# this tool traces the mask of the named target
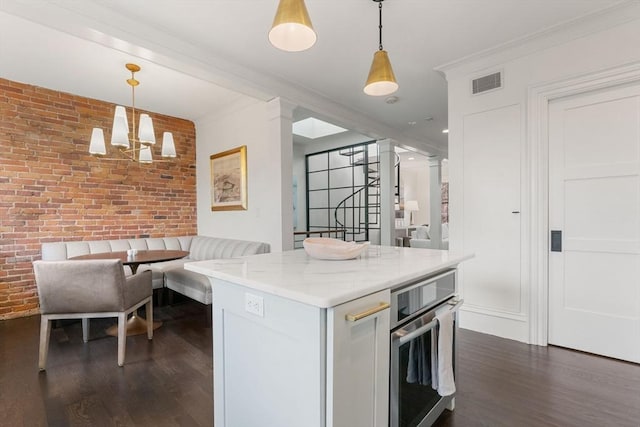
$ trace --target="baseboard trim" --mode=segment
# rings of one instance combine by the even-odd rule
[[[511,318],[473,311],[463,307],[459,313],[459,326],[462,328],[500,337],[514,340],[530,344],[529,335],[529,324],[526,318]]]

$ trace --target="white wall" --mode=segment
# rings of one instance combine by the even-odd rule
[[[429,165],[425,162],[421,162],[422,167],[415,167],[409,166],[410,161],[401,162],[400,169],[400,174],[402,194],[402,200],[405,202],[409,200],[416,200],[418,203],[419,211],[413,212],[413,221],[414,225],[426,224],[430,224],[430,198],[429,175]],[[409,225],[409,212],[405,210],[405,223]]]
[[[533,278],[540,276],[539,265],[531,249],[532,231],[538,225],[532,221],[532,212],[538,209],[539,182],[535,180],[538,173],[536,160],[540,154],[532,150],[527,130],[536,129],[539,123],[528,118],[528,92],[536,87],[625,65],[640,62],[640,20],[637,4],[614,18],[625,23],[606,28],[615,20],[608,16],[600,16],[598,22],[588,21],[589,32],[575,30],[558,36],[573,40],[562,42],[549,42],[549,36],[545,35],[543,45],[537,39],[528,42],[531,54],[515,58],[513,46],[500,52],[440,68],[446,73],[449,87],[449,160],[450,202],[450,249],[477,253],[474,262],[486,264],[481,276],[461,268],[461,290],[466,301],[461,317],[461,326],[467,328],[526,342],[536,342],[534,335],[539,321],[533,319],[530,307]],[[476,212],[466,209],[465,201],[513,188],[513,182],[519,183],[521,208],[520,225],[511,235],[511,242],[519,242],[521,257],[520,273],[508,283],[501,283],[497,272],[506,260],[495,259],[491,246],[500,239],[490,237],[483,243],[478,243],[465,234],[465,224],[471,224]],[[507,111],[519,111],[510,127],[519,130],[509,136],[516,149],[510,151],[520,158],[499,160],[515,162],[516,167],[502,176],[503,188],[496,184],[480,188],[476,184],[473,194],[465,194],[466,183],[482,178],[484,170],[500,167],[499,161],[485,163],[482,168],[475,168],[476,176],[464,175],[469,171],[465,165],[465,145],[478,141],[489,144],[485,135],[473,135],[473,129],[485,129],[480,126],[473,127],[467,126],[471,117],[479,115],[490,116],[492,111]],[[475,96],[470,95],[470,79],[500,70],[504,72],[504,87],[493,92]],[[506,238],[504,225],[476,224],[476,227],[494,227],[486,232],[490,235]],[[496,123],[495,132],[498,137],[504,123]],[[479,297],[492,294],[490,302]],[[509,292],[508,297],[504,298],[503,292]]]
[[[441,182],[444,183],[448,183],[449,181],[449,176],[448,169],[449,171],[448,164],[448,159],[444,159],[441,164]]]
[[[196,121],[196,133],[197,137],[196,160],[198,234],[210,236],[269,242],[272,251],[282,251],[284,238],[292,233],[293,227],[283,225],[283,219],[288,213],[282,210],[283,203],[289,206],[288,216],[291,218],[292,205],[291,188],[292,165],[283,160],[281,153],[287,150],[274,129],[273,118],[273,106],[268,103],[248,98],[239,103],[232,105],[225,113],[208,116]],[[211,211],[210,155],[243,145],[247,145],[248,191],[248,209],[244,211]],[[288,194],[282,194],[282,184],[288,176]],[[292,151],[290,137],[288,150]]]

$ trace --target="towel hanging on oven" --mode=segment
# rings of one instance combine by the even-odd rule
[[[437,333],[437,369],[434,369],[432,374],[434,378],[434,387],[437,383],[437,391],[440,396],[447,396],[453,394],[456,390],[453,372],[453,312],[446,308],[437,311],[435,317],[438,323]],[[436,358],[431,358],[435,362]]]
[[[432,385],[432,367],[431,363],[432,355],[432,350],[431,341],[427,336],[423,335],[411,340],[409,347],[409,352],[406,382],[412,384],[417,383],[421,385]]]

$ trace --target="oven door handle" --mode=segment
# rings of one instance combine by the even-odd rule
[[[411,332],[399,338],[399,344],[402,345],[409,341],[413,340],[414,338],[423,334],[437,326],[437,320],[434,319],[430,322]]]
[[[436,327],[438,323],[438,319],[434,319],[428,323],[409,333],[399,338],[399,344],[402,345]],[[448,302],[449,305],[453,305],[450,309],[451,312],[457,311],[464,301],[465,300],[461,299]]]

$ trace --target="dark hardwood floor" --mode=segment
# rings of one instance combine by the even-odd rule
[[[46,372],[38,373],[37,362],[39,327],[39,316],[0,322],[0,426],[211,426],[213,417],[212,390],[212,343],[211,328],[206,327],[205,306],[193,301],[154,309],[154,319],[163,321],[163,325],[155,331],[153,341],[147,341],[146,334],[128,338],[124,368],[117,367],[117,339],[106,335],[104,329],[116,323],[115,319],[96,319],[91,321],[91,340],[86,344],[82,343],[81,323],[68,323],[63,327],[52,330]]]
[[[453,413],[445,412],[435,426],[441,427],[484,426],[497,426],[620,427],[640,427],[640,365],[615,360],[552,346],[547,347],[531,346],[517,342],[461,329],[458,340],[459,346],[456,382],[457,386],[456,408]]]
[[[212,395],[212,348],[211,329],[207,327],[204,306],[190,300],[155,309],[155,316],[165,323],[156,331],[152,343],[143,335],[128,338],[125,367],[117,367],[117,339],[104,334],[104,329],[116,322],[111,320],[92,320],[91,342],[82,344],[80,323],[68,323],[53,330],[46,373],[39,373],[37,366],[39,316],[0,322],[0,426],[211,426],[213,422]],[[640,366],[554,347],[535,347],[461,329],[459,336],[459,349],[456,410],[452,413],[444,412],[436,426],[581,426],[640,426]]]

